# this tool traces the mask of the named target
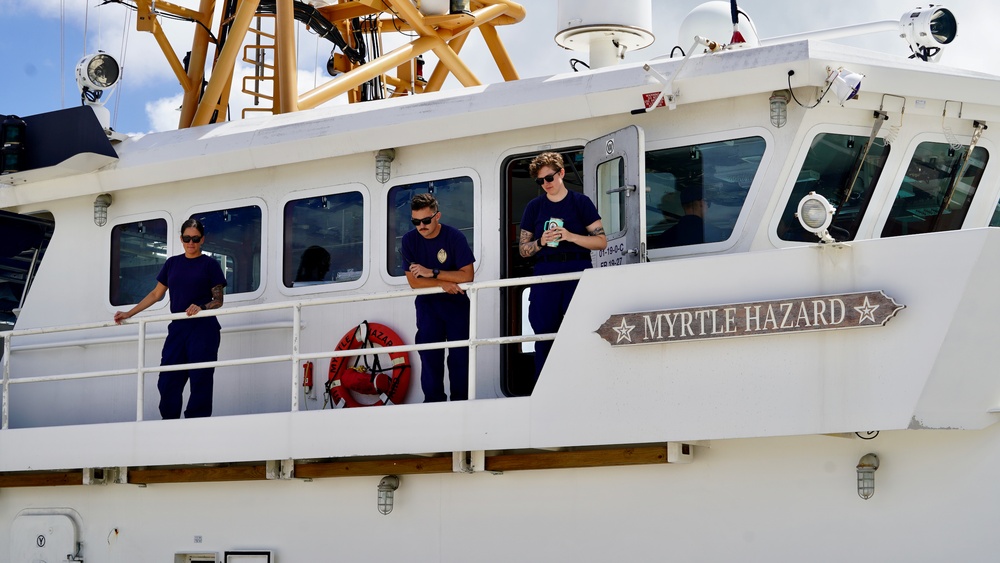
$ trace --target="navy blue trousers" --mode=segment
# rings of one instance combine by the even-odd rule
[[[469,336],[469,301],[465,296],[433,295],[434,300],[422,300],[418,297],[416,304],[417,333],[415,339],[417,344],[448,341],[466,340]],[[421,362],[421,384],[424,395],[424,402],[442,402],[448,400],[444,387],[445,349],[419,351]],[[454,401],[468,399],[468,375],[469,353],[467,347],[447,349],[447,363],[450,385],[450,399]]]
[[[556,333],[560,327],[578,284],[577,280],[572,281],[540,284],[530,286],[528,319],[534,333],[539,334]],[[582,261],[554,262],[540,262],[535,265],[534,275],[543,275],[581,271],[591,266],[589,260]],[[552,346],[552,341],[535,341],[535,372],[534,376],[536,383]]]
[[[191,390],[187,408],[184,412],[185,418],[209,417],[212,413],[212,407],[214,380],[214,367],[160,373],[158,383],[160,396],[159,411],[163,419],[180,419],[181,413],[184,387],[190,381]],[[168,328],[168,334],[162,350],[161,365],[175,365],[188,363],[214,361],[218,359],[218,351],[221,339],[218,322],[213,319],[188,320],[172,321]]]

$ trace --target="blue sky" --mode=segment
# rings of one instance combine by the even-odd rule
[[[175,128],[181,91],[151,34],[136,32],[134,12],[117,3],[100,6],[101,0],[0,0],[0,54],[9,71],[0,90],[0,114],[33,115],[81,103],[74,76],[75,65],[85,54],[103,50],[123,60],[123,83],[107,98],[107,107],[112,113],[112,126],[120,132],[135,133]],[[895,20],[915,5],[893,0],[837,0],[833,1],[745,0],[738,3],[752,18],[761,38],[882,20]],[[571,58],[587,59],[587,55],[560,49],[552,40],[557,30],[557,0],[522,0],[528,17],[518,25],[501,27],[499,32],[522,78],[568,72]],[[945,4],[959,18],[959,36],[942,57],[941,63],[1000,75],[1000,58],[988,48],[1000,27],[1000,10],[987,0],[955,0]],[[653,32],[657,39],[651,47],[627,54],[626,61],[640,61],[669,53],[677,41],[678,28],[686,13],[703,2],[699,0],[653,0]],[[324,66],[330,47],[307,32],[299,35],[300,84],[306,86],[325,80]],[[501,80],[479,35],[474,33],[461,54],[484,83]],[[906,45],[892,33],[854,38],[844,43],[877,48],[900,55],[909,54]],[[180,58],[190,48],[191,24],[167,21],[163,24]],[[179,5],[197,8],[198,0],[174,0]]]

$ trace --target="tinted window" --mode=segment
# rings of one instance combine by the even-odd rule
[[[474,185],[471,177],[460,177],[448,179],[394,186],[388,191],[388,234],[387,263],[388,273],[393,276],[404,276],[400,251],[401,237],[412,228],[410,202],[415,195],[422,193],[431,193],[437,199],[441,216],[440,222],[462,231],[469,243],[471,248],[475,249],[474,240]]]
[[[156,285],[156,277],[167,258],[167,222],[163,219],[151,219],[116,225],[111,229],[111,254],[110,303],[115,306],[134,304],[142,300]]]
[[[363,195],[359,192],[348,192],[289,201],[285,206],[283,227],[284,236],[282,275],[284,287],[298,287],[321,284],[340,283],[359,279],[363,271],[363,245],[365,230]]]
[[[980,181],[988,159],[987,151],[980,146],[973,150],[970,158],[966,159],[967,147],[953,148],[948,143],[925,142],[919,144],[913,155],[882,232],[883,237],[953,230],[960,229]]]
[[[205,241],[202,247],[203,252],[219,261],[227,281],[226,294],[254,292],[260,287],[261,267],[261,248],[262,242],[261,207],[255,205],[214,211],[192,214],[205,225]]]
[[[811,191],[825,197],[837,210],[829,230],[835,240],[853,240],[871,196],[872,191],[883,169],[890,147],[880,138],[876,138],[871,147],[866,150],[867,138],[862,136],[835,134],[820,134],[814,138],[781,218],[777,233],[781,239],[792,241],[817,242],[816,236],[803,228],[795,216],[800,200]]]
[[[647,220],[647,246],[651,249],[723,241],[731,236],[767,145],[760,136],[741,139],[708,143],[651,151],[646,152]]]

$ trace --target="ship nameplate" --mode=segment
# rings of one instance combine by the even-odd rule
[[[718,338],[768,335],[823,330],[876,327],[885,325],[897,312],[905,307],[881,291],[865,292],[719,305],[715,305],[630,313],[612,314],[595,332],[613,346],[652,344]]]

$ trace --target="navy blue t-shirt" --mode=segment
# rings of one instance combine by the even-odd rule
[[[427,268],[448,271],[455,271],[475,262],[473,253],[464,234],[459,230],[441,223],[441,228],[437,236],[431,239],[426,239],[414,228],[403,235],[401,242],[402,265],[405,270],[409,269],[410,264],[415,263]],[[416,298],[440,298],[457,297],[450,294],[421,295]],[[456,296],[467,298],[463,293]]]
[[[169,257],[155,279],[168,287],[171,313],[183,312],[192,304],[203,307],[212,300],[212,288],[219,285],[226,286],[226,280],[219,263],[214,259],[204,254],[194,258],[188,258],[183,254]]]
[[[545,222],[552,218],[562,219],[564,228],[573,234],[588,235],[586,227],[601,219],[594,203],[584,194],[568,190],[567,196],[558,202],[553,202],[544,194],[531,200],[525,208],[520,226],[522,230],[532,233],[533,239],[538,239],[544,231]],[[542,260],[547,256],[563,253],[580,254],[581,260],[590,261],[590,251],[574,243],[561,241],[557,247],[543,246],[536,255]]]

